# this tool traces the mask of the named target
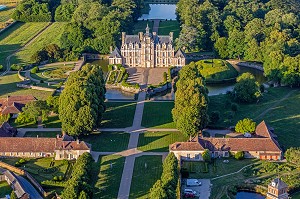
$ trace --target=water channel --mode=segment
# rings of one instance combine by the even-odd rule
[[[257,193],[247,192],[241,191],[237,193],[236,198],[237,199],[265,199],[266,197]]]
[[[147,12],[147,13],[142,14],[142,15],[138,20],[158,19],[176,20],[177,16],[176,15],[176,4],[145,4]]]

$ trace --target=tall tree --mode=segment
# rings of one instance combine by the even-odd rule
[[[172,111],[173,118],[176,124],[176,127],[185,135],[191,138],[197,135],[197,133],[201,130],[208,124],[209,118],[208,113],[207,115],[208,103],[207,89],[205,86],[205,82],[199,70],[194,62],[182,68],[179,74],[179,79],[176,84],[175,101],[175,106]]]
[[[64,90],[60,96],[59,103],[59,116],[62,122],[62,129],[69,134],[75,136],[82,134],[87,134],[100,125],[105,108],[104,99],[105,101],[105,87],[102,70],[100,66],[87,64],[79,71],[72,73],[68,79],[65,86]]]

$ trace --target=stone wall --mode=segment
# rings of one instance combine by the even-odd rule
[[[17,83],[17,87],[22,88],[24,88],[36,90],[47,91],[52,92],[56,91],[56,89],[43,87],[29,85],[22,83]]]

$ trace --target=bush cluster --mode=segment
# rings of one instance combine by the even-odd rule
[[[19,167],[26,163],[26,160],[25,159],[21,159],[14,164],[16,165],[14,166]]]
[[[61,199],[77,199],[82,193],[83,191],[87,197],[88,198],[92,198],[92,188],[89,184],[90,180],[90,174],[92,166],[93,161],[94,161],[92,157],[89,153],[86,152],[79,157],[74,165],[72,173],[70,179],[67,181],[66,186],[63,191],[61,195]]]
[[[150,191],[150,198],[162,198],[160,199],[167,198],[177,198],[178,178],[179,178],[178,171],[178,161],[174,154],[175,153],[169,153],[165,160],[163,164],[163,171],[161,177],[161,179],[156,182],[153,186]]]
[[[36,66],[30,70],[30,73],[34,74],[38,72],[39,70],[38,66]]]

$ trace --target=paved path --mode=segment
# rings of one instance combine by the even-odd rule
[[[214,180],[225,177],[236,174],[240,172],[244,169],[250,166],[254,165],[255,164],[251,164],[247,165],[243,167],[239,170],[235,172],[220,176],[213,178],[210,180]]]
[[[50,23],[44,28],[40,31],[32,38],[22,47],[16,50],[11,54],[7,57],[6,58],[6,69],[1,75],[0,73],[0,77],[6,75],[10,70],[10,58],[16,54],[18,52],[22,50],[28,46],[32,43],[46,30],[52,25],[52,22]]]

